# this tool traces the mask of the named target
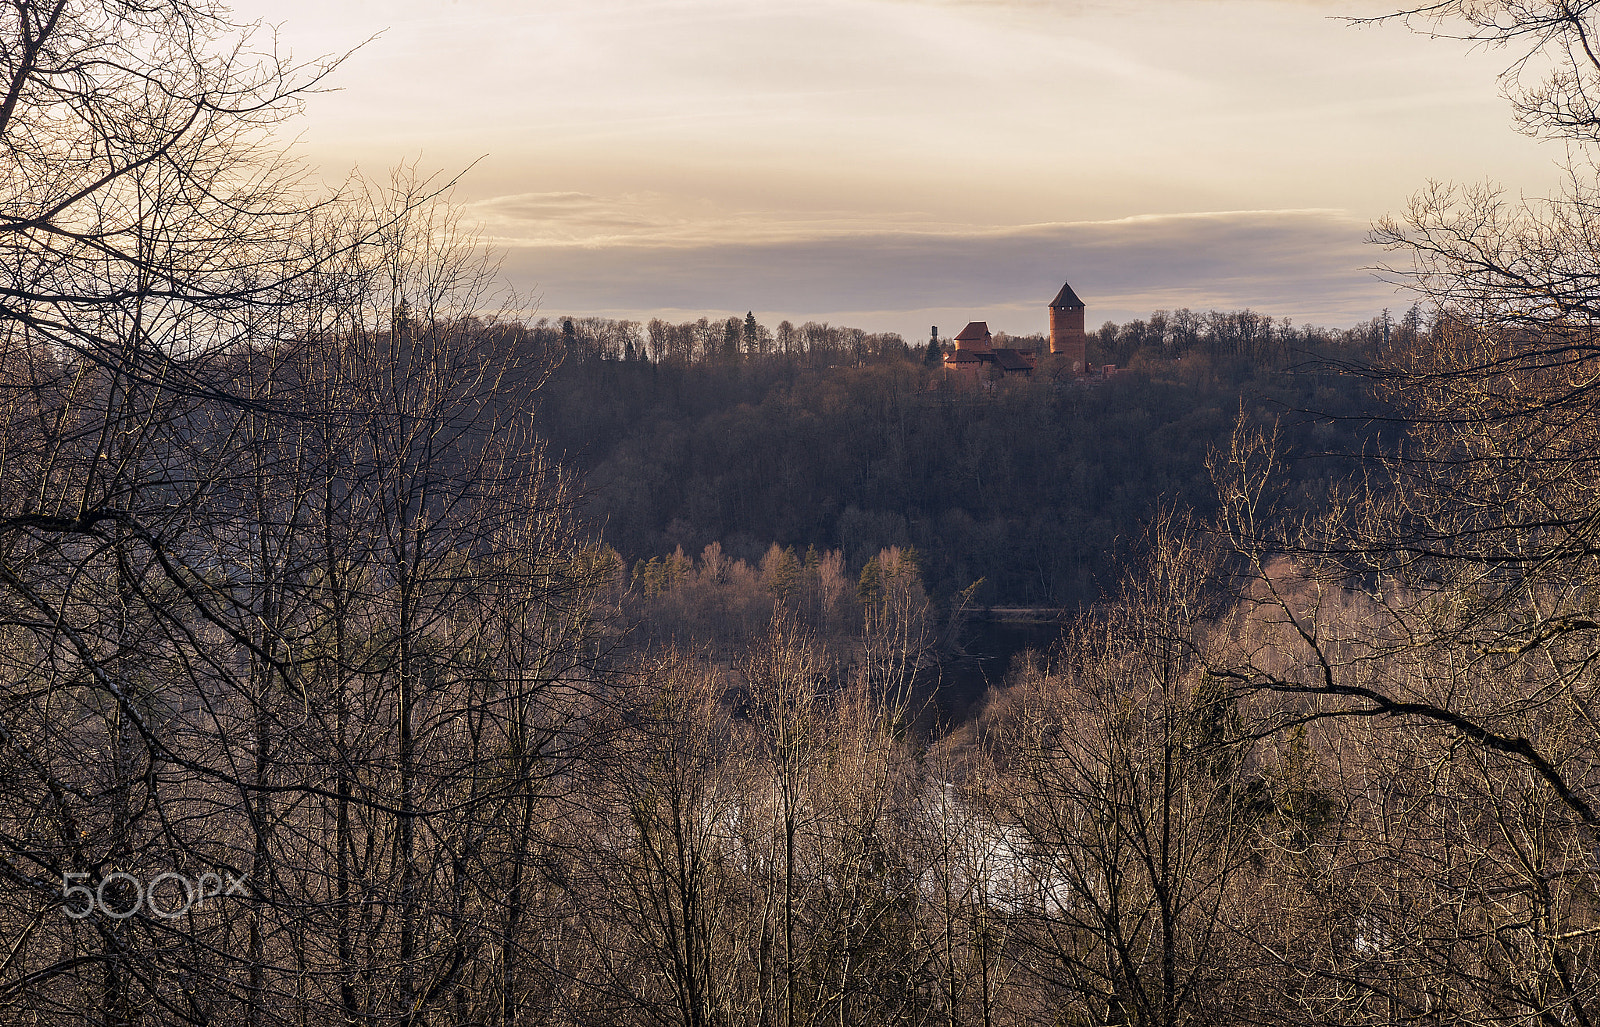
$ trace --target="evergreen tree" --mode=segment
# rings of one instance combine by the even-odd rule
[[[883,585],[879,562],[877,557],[872,557],[864,566],[858,583],[857,594],[863,604],[871,604],[878,601]]]
[[[754,354],[759,352],[761,332],[761,327],[754,317],[752,311],[748,311],[743,324],[743,341],[746,354]]]

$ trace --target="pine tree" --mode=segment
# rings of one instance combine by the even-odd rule
[[[872,557],[864,566],[858,583],[857,592],[858,598],[865,604],[872,604],[878,601],[883,585],[878,557]]]
[[[758,352],[760,344],[761,327],[754,317],[753,311],[748,311],[743,324],[743,339],[746,354],[754,354]]]

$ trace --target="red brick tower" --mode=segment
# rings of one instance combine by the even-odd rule
[[[1049,306],[1050,314],[1050,353],[1064,359],[1074,373],[1082,374],[1087,372],[1085,321],[1085,306],[1069,285],[1065,284]]]

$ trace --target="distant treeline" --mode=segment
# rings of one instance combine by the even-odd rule
[[[862,330],[808,321],[797,327],[785,319],[772,331],[750,315],[713,320],[704,317],[675,325],[656,318],[648,322],[594,318],[541,319],[531,329],[540,346],[558,346],[571,360],[581,363],[593,360],[638,361],[686,366],[726,364],[752,359],[779,357],[808,366],[908,356],[911,350],[898,333],[869,333]]]
[[[1090,334],[1089,360],[1121,369],[1116,378],[1090,387],[1041,376],[969,391],[947,386],[936,353],[889,336],[809,322],[770,331],[751,316],[677,323],[562,318],[529,326],[525,343],[559,356],[559,365],[542,393],[541,429],[556,454],[584,473],[589,488],[584,513],[629,563],[677,550],[696,554],[715,541],[730,558],[756,563],[771,546],[842,550],[853,572],[886,546],[915,547],[934,595],[950,595],[981,579],[980,604],[1074,606],[1094,600],[1116,575],[1150,516],[1163,505],[1209,511],[1216,499],[1206,466],[1207,452],[1223,443],[1241,412],[1264,422],[1278,421],[1292,453],[1328,458],[1298,462],[1296,503],[1316,504],[1323,482],[1351,468],[1343,456],[1373,445],[1368,425],[1354,416],[1364,408],[1362,379],[1339,375],[1341,363],[1363,360],[1388,335],[1418,331],[1416,311],[1394,323],[1385,315],[1342,332],[1313,328],[1255,313],[1177,310],[1120,325],[1108,322]],[[1012,347],[1048,349],[1044,337],[1008,339]]]

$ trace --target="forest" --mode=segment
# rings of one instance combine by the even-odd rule
[[[1098,386],[1042,379],[951,391],[926,345],[827,325],[521,318],[497,301],[496,270],[439,181],[402,171],[325,194],[307,188],[280,133],[338,63],[290,64],[215,7],[166,0],[21,0],[0,18],[0,705],[0,1021],[36,1025],[832,1025],[1589,1024],[1600,1014],[1600,728],[1594,704],[1600,652],[1600,265],[1591,168],[1574,157],[1574,193],[1541,202],[1437,185],[1373,231],[1417,305],[1345,331],[1313,330],[1250,312],[1164,312],[1094,333],[1089,359],[1123,369]],[[1587,151],[1600,125],[1590,6],[1446,0],[1411,13],[1414,24],[1552,62],[1548,79],[1506,83],[1522,127]],[[957,717],[930,713],[969,613],[1003,603],[1062,609],[1059,632]]]
[[[755,563],[769,547],[840,549],[854,572],[884,547],[916,548],[930,590],[947,598],[982,580],[973,601],[985,606],[1083,607],[1115,585],[1122,561],[1140,548],[1141,526],[1164,506],[1210,512],[1215,491],[1205,466],[1208,451],[1224,444],[1241,411],[1254,421],[1281,424],[1283,443],[1296,458],[1293,491],[1310,506],[1329,480],[1353,472],[1352,455],[1383,443],[1377,426],[1362,417],[1367,383],[1336,369],[1365,359],[1383,335],[1414,337],[1420,312],[1336,332],[1302,328],[1248,311],[1196,315],[1182,309],[1091,333],[1090,361],[1117,365],[1119,374],[1098,388],[1049,379],[998,382],[981,391],[952,387],[922,346],[826,325],[780,326],[775,338],[791,342],[788,350],[759,342],[767,333],[751,318],[675,326],[567,318],[530,327],[532,351],[562,356],[541,393],[540,433],[552,452],[583,474],[588,492],[578,512],[629,562],[717,545],[729,556]],[[1008,344],[1048,351],[1047,339],[1026,336]],[[698,337],[704,345],[671,347],[654,340]]]

